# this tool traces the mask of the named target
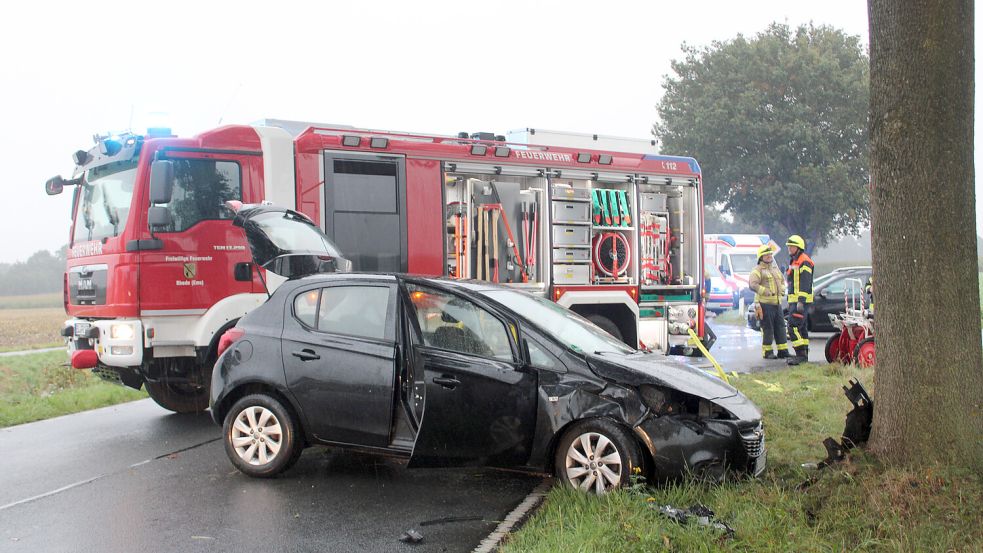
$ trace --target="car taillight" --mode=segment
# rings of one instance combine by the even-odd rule
[[[234,327],[227,330],[220,338],[217,350],[217,357],[222,355],[233,343],[243,337],[245,333],[244,330]]]

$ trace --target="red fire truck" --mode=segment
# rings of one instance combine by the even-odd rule
[[[219,337],[279,283],[275,274],[253,270],[244,235],[231,225],[225,201],[267,202],[296,209],[315,221],[360,271],[389,271],[486,280],[515,286],[552,298],[632,345],[688,354],[691,328],[710,347],[713,335],[705,326],[701,295],[703,269],[701,172],[695,159],[609,150],[604,137],[525,130],[513,141],[487,133],[434,136],[282,122],[247,126],[225,126],[188,138],[174,137],[167,129],[97,138],[96,147],[73,154],[77,169],[72,179],[52,178],[45,186],[50,195],[73,185],[72,222],[63,300],[69,317],[63,330],[74,365],[135,388],[145,385],[152,398],[171,411],[195,411],[207,407],[208,381]]]

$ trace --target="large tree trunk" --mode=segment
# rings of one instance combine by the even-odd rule
[[[872,450],[886,461],[907,464],[939,461],[980,468],[983,458],[983,370],[975,222],[974,163],[974,12],[972,0],[869,0],[871,63],[871,147],[873,264],[875,277],[877,366]]]

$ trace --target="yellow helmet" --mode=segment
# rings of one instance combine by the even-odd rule
[[[766,255],[773,254],[774,252],[769,244],[765,244],[760,247],[757,252],[757,257],[759,259]]]
[[[793,235],[788,238],[786,245],[789,246],[795,246],[802,250],[806,250],[806,245],[804,240],[801,236],[797,235]]]

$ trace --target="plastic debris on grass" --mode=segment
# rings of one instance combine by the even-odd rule
[[[703,505],[697,504],[687,509],[681,509],[668,505],[661,505],[656,507],[661,514],[673,521],[683,525],[694,522],[698,525],[712,528],[724,531],[725,537],[732,538],[735,534],[735,530],[727,524],[717,519],[714,512],[709,508]]]

